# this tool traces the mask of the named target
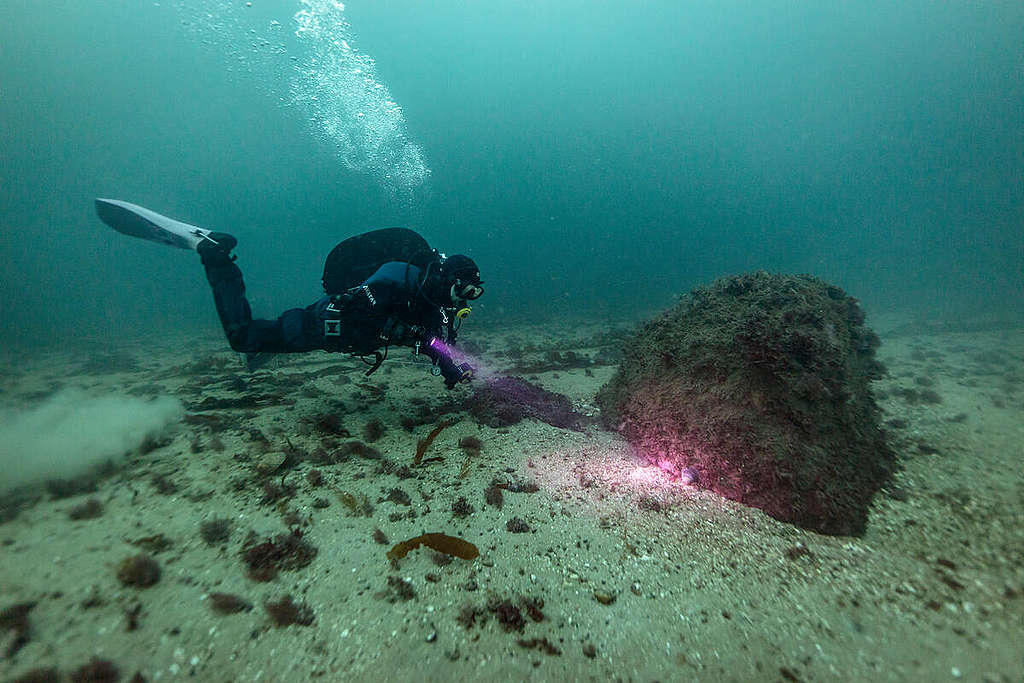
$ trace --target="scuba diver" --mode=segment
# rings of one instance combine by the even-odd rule
[[[407,228],[387,228],[356,235],[336,245],[326,260],[323,278],[325,295],[307,307],[287,310],[274,320],[252,319],[242,274],[231,253],[238,241],[230,234],[210,231],[170,219],[145,208],[118,200],[96,199],[97,215],[108,225],[126,234],[199,252],[226,337],[233,350],[245,353],[250,370],[261,366],[271,354],[319,350],[348,353],[360,357],[371,366],[366,375],[372,374],[386,360],[389,346],[406,346],[431,359],[433,374],[442,376],[448,390],[472,378],[474,369],[453,350],[460,324],[471,311],[469,303],[484,293],[478,267],[470,257],[459,254],[447,256],[430,247],[423,237]]]

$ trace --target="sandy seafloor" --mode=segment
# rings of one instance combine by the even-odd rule
[[[171,428],[163,439],[132,452],[119,470],[100,479],[95,491],[58,499],[46,494],[0,526],[0,608],[33,601],[26,643],[0,662],[0,680],[14,680],[34,668],[56,667],[64,678],[94,657],[114,662],[124,680],[278,681],[333,680],[587,680],[655,681],[692,680],[1022,681],[1024,675],[1024,330],[1008,326],[957,326],[868,319],[884,339],[880,355],[890,374],[875,386],[904,469],[876,499],[864,537],[827,537],[797,528],[678,481],[643,463],[618,436],[592,427],[579,434],[529,420],[503,430],[479,426],[465,413],[439,414],[408,432],[399,420],[468,394],[466,386],[448,394],[438,380],[400,351],[369,379],[356,359],[321,353],[298,356],[272,370],[249,375],[218,336],[146,349],[97,347],[93,352],[11,353],[4,364],[2,403],[23,408],[62,386],[145,397],[171,394],[193,409],[202,400],[284,392],[285,403],[198,411]],[[598,359],[593,368],[539,372],[536,382],[569,396],[583,413],[593,414],[593,394],[612,375],[603,323],[510,330],[466,326],[465,340],[486,340],[482,360],[499,369],[510,367],[509,349],[534,344],[518,362],[569,349]],[[366,458],[355,453],[335,464],[287,463],[284,470],[261,476],[267,452],[312,453],[322,443],[313,416],[335,413],[355,440],[374,417],[387,428]],[[261,583],[249,578],[239,553],[248,536],[261,540],[287,532],[291,524],[318,550],[311,563]],[[481,557],[438,565],[434,552],[421,547],[393,566],[384,556],[390,545],[425,532],[455,534],[479,546]],[[142,542],[162,568],[160,581],[145,590],[124,586],[116,578],[118,562],[141,551]],[[262,604],[289,595],[313,610],[312,624],[275,627]],[[506,631],[486,606],[506,600],[518,606],[543,601],[541,622],[527,617],[521,631]],[[501,509],[484,501],[484,491],[493,480],[536,482],[536,493],[506,491]],[[231,592],[254,604],[252,610],[226,616],[212,612],[208,595]],[[444,416],[459,419],[437,437],[420,466],[410,470],[418,442]],[[199,536],[202,521],[232,519],[230,539],[210,545]],[[472,434],[484,443],[464,478],[459,439]],[[92,497],[103,503],[102,516],[73,522],[68,511]],[[264,502],[261,481],[282,482],[295,490],[284,501]],[[339,492],[368,499],[373,511],[365,517],[342,503]],[[460,520],[451,505],[463,496],[476,511]],[[0,654],[11,649],[16,632],[0,632]],[[506,525],[516,517],[531,530],[513,534]],[[468,627],[458,619],[468,605],[478,618]],[[315,488],[306,476],[314,467],[324,476]],[[135,611],[138,626],[129,632],[127,613]],[[388,538],[388,546],[374,540],[375,528]]]

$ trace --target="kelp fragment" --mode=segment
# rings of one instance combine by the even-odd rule
[[[452,419],[448,419],[441,422],[430,432],[426,438],[418,441],[416,454],[413,465],[417,466],[420,464],[424,454],[441,431],[455,423],[456,421]]]
[[[428,533],[396,544],[391,550],[387,552],[387,557],[392,560],[404,558],[410,551],[425,545],[437,551],[458,557],[462,559],[471,560],[479,556],[479,550],[474,544],[459,538],[440,533]]]

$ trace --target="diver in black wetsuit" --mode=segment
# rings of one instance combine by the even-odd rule
[[[375,359],[368,375],[383,363],[390,345],[408,346],[432,359],[434,373],[443,376],[447,389],[472,378],[473,367],[453,356],[452,349],[460,322],[469,312],[468,303],[483,294],[479,270],[473,260],[463,255],[444,256],[429,248],[420,236],[406,229],[392,228],[363,234],[338,245],[328,260],[323,281],[328,294],[304,309],[288,309],[275,320],[253,319],[246,297],[242,274],[231,253],[238,240],[225,233],[211,233],[197,245],[227,339],[234,350],[248,354],[250,361],[266,353],[286,353],[319,350],[342,352]],[[371,274],[364,279],[346,281],[345,273],[338,274],[339,260],[331,261],[349,243],[378,247],[376,260],[370,260]],[[416,258],[403,258],[408,251],[397,250],[397,259],[380,258],[379,244],[393,242],[395,237],[422,242]]]

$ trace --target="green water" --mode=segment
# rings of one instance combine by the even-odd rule
[[[93,196],[120,197],[199,225],[235,233],[256,314],[269,316],[317,297],[322,259],[335,242],[360,231],[388,225],[413,226],[441,250],[469,252],[481,264],[488,287],[477,314],[494,324],[569,316],[626,316],[659,310],[696,284],[751,269],[811,273],[843,286],[872,312],[900,311],[947,318],[978,312],[1010,318],[1024,311],[1021,271],[1024,260],[1024,54],[1024,5],[1017,3],[870,3],[507,1],[466,2],[277,0],[242,2],[83,0],[45,3],[5,0],[0,25],[0,259],[4,343],[30,345],[82,337],[144,338],[166,330],[218,331],[208,293],[195,257],[116,235],[92,216]]]

